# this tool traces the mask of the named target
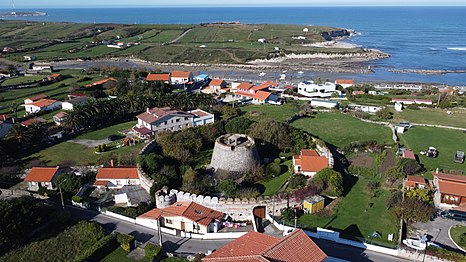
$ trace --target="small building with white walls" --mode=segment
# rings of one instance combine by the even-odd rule
[[[336,89],[336,85],[335,84],[330,82],[326,82],[323,84],[315,84],[314,81],[305,81],[298,84],[298,93],[307,97],[331,98],[329,97],[331,97],[333,93],[339,93]]]

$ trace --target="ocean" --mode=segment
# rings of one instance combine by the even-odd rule
[[[87,23],[161,24],[196,24],[204,22],[229,21],[259,24],[267,23],[280,24],[323,25],[352,29],[360,34],[346,41],[368,48],[375,48],[391,54],[390,58],[371,63],[376,69],[374,74],[364,75],[341,74],[337,77],[348,77],[365,81],[429,82],[442,84],[459,85],[466,85],[466,73],[451,73],[440,75],[425,75],[410,73],[398,73],[390,72],[391,69],[438,70],[466,70],[466,7],[233,7],[218,7],[214,8],[200,7],[198,8],[135,8],[125,9],[121,8],[107,9],[52,9],[18,10],[16,11],[39,11],[46,12],[48,16],[13,18],[17,19],[39,21],[57,21]]]

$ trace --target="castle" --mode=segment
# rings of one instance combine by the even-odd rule
[[[227,134],[221,136],[216,140],[211,161],[211,166],[216,170],[223,170],[233,172],[249,172],[259,161],[257,150],[255,144],[254,139],[246,135],[240,134]]]

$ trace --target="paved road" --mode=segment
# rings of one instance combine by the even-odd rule
[[[138,241],[144,242],[148,241],[158,243],[158,236],[155,230],[116,219],[99,213],[95,211],[88,210],[72,207],[66,207],[72,216],[83,220],[94,221],[102,225],[107,232],[111,232],[115,231],[135,236]],[[321,249],[330,256],[348,261],[360,261],[364,262],[369,261],[394,262],[406,261],[407,260],[383,254],[365,250],[343,245],[336,244],[330,241],[314,239]],[[186,239],[164,234],[162,234],[162,239],[164,244],[164,248],[169,252],[189,254],[194,254],[200,252],[204,253],[215,250],[223,246],[233,240],[208,240]]]
[[[443,246],[448,249],[457,250],[457,248],[450,238],[448,234],[449,228],[454,225],[466,225],[466,222],[462,222],[450,219],[438,217],[435,220],[424,223],[415,223],[412,228],[414,229],[410,232],[409,237],[414,238],[425,233],[431,237],[433,242],[437,243]]]

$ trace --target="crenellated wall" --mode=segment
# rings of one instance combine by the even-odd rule
[[[192,201],[210,208],[227,214],[233,219],[238,221],[253,220],[253,208],[260,206],[266,206],[266,213],[273,212],[273,209],[275,209],[274,215],[279,215],[282,208],[296,205],[301,203],[292,198],[283,198],[278,196],[274,198],[266,197],[262,198],[262,197],[247,199],[231,198],[215,197],[192,194],[172,189],[168,194],[156,196],[156,204],[158,208],[166,207],[178,201]]]
[[[137,166],[137,172],[141,183],[141,187],[145,189],[150,195],[150,189],[152,186],[154,182],[142,169],[138,163]],[[156,145],[156,141],[154,140],[150,142],[139,152],[140,155],[147,154],[153,150]]]

